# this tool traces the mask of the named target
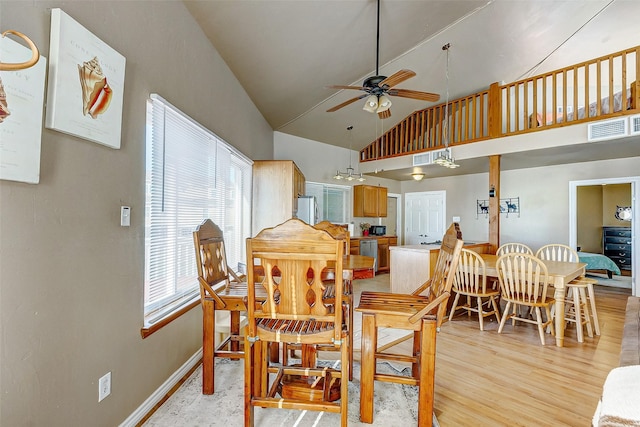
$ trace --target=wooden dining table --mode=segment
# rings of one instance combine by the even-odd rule
[[[542,260],[548,270],[549,282],[554,288],[555,308],[555,322],[556,344],[558,347],[562,347],[564,343],[565,319],[563,314],[565,310],[565,300],[567,284],[572,280],[585,274],[586,263],[576,262],[564,262],[558,261]],[[480,254],[485,263],[485,276],[497,278],[498,276],[496,262],[499,257],[493,254]]]

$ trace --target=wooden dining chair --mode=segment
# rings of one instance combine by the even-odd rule
[[[353,277],[353,273],[349,271],[343,271],[343,320],[348,331],[353,331],[353,288],[352,283]],[[315,225],[314,228],[328,232],[334,238],[344,242],[344,254],[349,256],[350,250],[350,232],[345,228],[325,220]],[[335,275],[333,270],[324,273],[322,278],[325,289],[323,296],[323,303],[330,305],[335,304]],[[349,332],[349,380],[353,380],[353,334]],[[283,364],[288,364],[288,353],[287,348],[292,351],[297,350],[301,350],[301,345],[283,345]],[[317,346],[317,351],[335,351],[337,347],[331,346]]]
[[[597,280],[583,276],[580,276],[567,284],[565,304],[565,321],[576,324],[578,342],[584,342],[583,325],[585,326],[589,337],[593,337],[593,331],[595,330],[596,335],[600,335],[600,331],[595,299],[595,293],[593,285],[597,284]],[[572,248],[563,244],[549,244],[540,248],[536,254],[539,258],[547,260],[569,262],[580,262],[579,257],[577,252]]]
[[[454,301],[450,311],[449,320],[452,320],[457,309],[464,309],[470,316],[473,311],[478,314],[480,330],[484,331],[484,318],[493,315],[495,316],[498,323],[500,323],[500,314],[496,299],[500,295],[500,290],[488,288],[484,261],[478,253],[463,248],[461,252],[457,268],[455,271],[452,288],[455,295]],[[461,295],[466,302],[459,303]]]
[[[193,231],[196,261],[203,313],[203,394],[209,395],[214,393],[214,357],[220,357],[234,359],[243,359],[244,355],[243,349],[244,339],[241,334],[241,314],[247,311],[246,300],[248,296],[248,287],[244,276],[237,275],[227,264],[224,239],[222,230],[208,218]],[[217,312],[225,312],[229,314],[228,334],[216,347],[216,316]],[[262,289],[257,289],[256,294],[257,301],[264,301],[266,294]]]
[[[547,291],[549,283],[549,277],[546,265],[538,258],[531,254],[511,252],[499,257],[496,262],[496,266],[501,292],[501,297],[506,303],[498,331],[501,334],[507,319],[512,319],[513,326],[519,321],[537,325],[541,343],[545,346],[545,334],[544,329],[548,326],[554,336],[553,319],[551,315],[551,307],[556,301],[547,295]],[[518,315],[518,307],[527,307],[535,312],[535,319],[531,319],[528,315]],[[546,321],[542,321],[541,308],[545,309]]]
[[[496,255],[499,256],[509,253],[515,252],[516,253],[524,253],[528,254],[533,255],[534,253],[532,249],[526,245],[521,243],[507,243],[500,246],[496,252]]]
[[[256,237],[247,240],[247,265],[260,265],[264,274],[261,278],[256,277],[254,268],[248,270],[248,282],[259,284],[268,296],[263,304],[258,304],[254,288],[249,287],[248,306],[248,328],[245,340],[244,394],[245,398],[245,426],[254,426],[254,407],[322,411],[341,413],[341,426],[347,426],[348,383],[349,369],[348,332],[342,320],[344,242],[295,218],[274,227],[262,230]],[[269,364],[267,348],[269,342],[284,343],[298,343],[313,349],[318,345],[333,346],[341,352],[339,368],[309,366],[303,357],[300,366]],[[322,297],[324,293],[323,273],[328,270],[335,271],[335,304],[325,304]]]
[[[453,223],[444,235],[433,276],[410,295],[394,293],[362,291],[357,311],[362,313],[361,376],[360,397],[360,418],[362,422],[373,423],[374,380],[418,386],[418,426],[431,426],[433,416],[435,376],[436,334],[443,320],[454,277],[452,273],[456,270],[463,243],[458,223]],[[395,354],[377,346],[378,327],[412,331],[413,339],[413,350],[411,355]],[[391,360],[412,363],[411,377],[378,373],[376,369],[377,360]]]

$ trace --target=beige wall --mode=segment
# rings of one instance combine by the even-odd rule
[[[577,187],[576,197],[577,203],[577,216],[576,220],[577,236],[577,244],[583,252],[602,253],[602,232],[603,218],[602,213],[603,185],[596,185],[594,186],[581,186]]]
[[[606,226],[622,226],[629,227],[631,226],[630,221],[619,220],[615,218],[617,206],[631,206],[631,184],[611,184],[609,185],[603,186],[603,198],[602,211],[603,225]]]
[[[75,1],[1,1],[0,30],[15,29],[29,35],[48,58],[50,8],[59,7],[127,58],[121,150],[115,150],[44,128],[42,137],[41,182],[37,186],[0,180],[0,426],[114,426],[120,424],[201,346],[201,310],[197,308],[143,341],[140,336],[143,317],[145,102],[151,92],[156,92],[252,158],[271,158],[273,151],[273,132],[180,1]],[[112,374],[112,395],[97,403],[97,379],[110,370]],[[131,228],[119,227],[119,206],[132,206]]]

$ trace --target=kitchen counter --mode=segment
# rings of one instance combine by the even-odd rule
[[[432,276],[439,253],[441,244],[418,244],[416,245],[406,245],[390,247],[390,284],[391,292],[398,293],[411,293],[425,282]],[[463,247],[481,253],[486,253],[491,245],[487,242],[465,242]]]
[[[350,239],[353,240],[363,240],[368,239],[387,238],[395,238],[398,236],[392,235],[387,235],[379,236],[373,235],[369,235],[367,236],[350,236]]]

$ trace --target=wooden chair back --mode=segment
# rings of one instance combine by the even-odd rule
[[[453,273],[456,270],[463,244],[462,235],[458,223],[452,223],[444,235],[432,277],[426,282],[412,293],[414,295],[421,295],[428,296],[430,301],[440,300],[441,302],[437,307],[437,326],[440,326],[446,313],[446,303],[450,294],[453,285],[454,277]],[[412,322],[425,315],[422,311],[411,317]]]
[[[480,294],[478,293],[486,294],[487,282],[485,272],[485,262],[478,253],[462,248],[457,268],[454,275],[453,285],[453,289],[457,292],[467,295]]]
[[[579,258],[578,254],[574,249],[569,246],[562,244],[549,244],[541,247],[536,253],[536,257],[545,260],[557,261],[570,262],[579,262]]]
[[[348,229],[325,220],[315,225],[314,228],[327,231],[330,235],[336,239],[343,240],[345,243],[344,255],[350,255],[350,234]]]
[[[513,252],[500,256],[496,262],[496,267],[501,290],[501,294],[503,298],[525,305],[534,305],[546,299],[547,290],[549,283],[547,267],[541,260],[533,255],[522,253]]]
[[[206,219],[203,223],[199,225],[193,233],[197,269],[202,301],[207,297],[211,297],[220,303],[217,293],[228,287],[231,281],[241,282],[241,278],[235,274],[233,270],[229,268],[226,259],[225,245],[222,230],[214,223],[210,219]]]
[[[248,269],[248,283],[261,283],[267,294],[267,300],[256,308],[255,289],[249,285],[249,329],[248,336],[252,337],[256,336],[256,319],[273,319],[299,321],[313,320],[315,324],[326,322],[333,325],[336,343],[341,340],[342,310],[333,307],[342,307],[343,287],[343,263],[344,245],[343,241],[332,238],[330,234],[322,230],[318,230],[298,219],[293,218],[275,227],[264,229],[256,236],[247,240],[247,266],[261,265],[265,274],[261,279],[255,275],[253,267]],[[327,269],[333,269],[335,273],[335,305],[325,305],[322,298],[324,289],[322,281],[323,272]]]
[[[524,244],[520,243],[507,243],[500,246],[497,251],[496,254],[498,257],[507,253],[523,253],[533,255],[534,253],[531,248]]]

